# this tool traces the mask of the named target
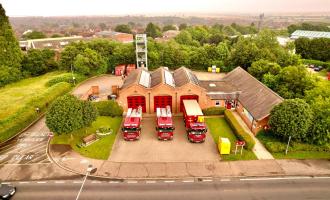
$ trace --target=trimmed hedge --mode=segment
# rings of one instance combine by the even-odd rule
[[[5,118],[0,121],[0,143],[5,141],[13,136],[26,127],[35,120],[43,113],[46,111],[46,107],[54,100],[59,96],[65,94],[71,90],[71,86],[69,83],[61,82],[49,88],[44,92],[34,97],[23,107],[13,114]],[[37,113],[35,109],[38,107],[40,109],[40,113]]]
[[[72,74],[67,74],[69,73],[65,74],[64,74],[56,77],[50,80],[46,83],[46,87],[47,86],[49,87],[61,82],[66,82],[72,84],[73,84]],[[74,74],[75,80],[75,82],[76,84],[86,79],[87,77],[83,75],[79,74]]]
[[[204,115],[210,116],[215,115],[223,115],[226,109],[227,108],[221,107],[209,107],[211,108],[207,108],[202,110]]]
[[[236,119],[232,112],[228,110],[225,110],[224,113],[225,118],[227,122],[231,127],[236,136],[239,140],[242,140],[246,142],[245,148],[249,150],[252,150],[255,144],[255,142],[253,138],[249,135],[239,123]]]
[[[123,112],[123,109],[116,101],[112,100],[107,100],[109,101],[105,101],[93,102],[93,103],[96,107],[100,116],[109,116],[113,117],[118,116],[122,116]]]

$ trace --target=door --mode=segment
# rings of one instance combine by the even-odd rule
[[[167,108],[165,107],[169,105],[172,111],[172,96],[154,96],[154,112],[156,112],[156,108]]]
[[[197,100],[197,103],[199,98],[198,95],[182,95],[180,98],[180,112],[183,112],[183,100]]]
[[[138,108],[138,106],[141,106],[142,108],[142,110],[145,114],[146,110],[146,105],[145,96],[128,96],[127,98],[127,102],[128,108]]]

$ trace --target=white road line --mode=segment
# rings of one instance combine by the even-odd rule
[[[260,178],[244,178],[239,180],[244,181],[260,181],[275,180],[288,180],[303,179],[310,179],[313,177],[303,176],[301,177],[276,177]]]
[[[65,183],[65,181],[55,181],[56,184],[60,184]]]
[[[36,183],[41,184],[45,184],[47,182],[43,181],[39,181]]]
[[[136,181],[127,181],[128,184],[136,184],[138,182]]]
[[[10,182],[2,182],[2,184],[7,184],[7,185],[12,183]]]
[[[193,180],[183,180],[182,182],[187,183],[191,183],[195,181]]]
[[[19,182],[19,184],[26,184],[30,182],[26,182],[22,181],[23,182]]]
[[[95,184],[96,183],[97,184],[101,183],[101,181],[93,181],[90,183]]]
[[[146,181],[146,184],[151,184],[156,183],[156,181]]]
[[[83,181],[73,181],[73,183],[78,184],[82,184]]]
[[[201,181],[205,182],[212,182],[214,180],[210,179],[205,179]]]
[[[330,179],[330,177],[313,177],[316,179]]]
[[[220,179],[221,183],[222,182],[230,181],[230,179]]]
[[[172,180],[166,180],[163,182],[168,183],[172,183],[176,181]]]
[[[114,183],[121,183],[118,181],[110,181],[108,182],[113,184]]]

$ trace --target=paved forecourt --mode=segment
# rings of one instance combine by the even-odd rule
[[[144,117],[142,121],[142,132],[139,140],[135,141],[124,141],[121,131],[119,131],[109,159],[110,161],[119,162],[192,162],[215,161],[219,161],[220,157],[215,144],[211,135],[208,132],[204,143],[191,143],[188,141],[182,117],[174,117],[173,119],[175,128],[173,141],[162,141],[158,140],[155,128],[156,126],[156,117],[151,116],[149,117]]]

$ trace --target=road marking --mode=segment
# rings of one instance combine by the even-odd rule
[[[230,181],[230,179],[220,179],[221,182]]]
[[[22,181],[24,182],[19,182],[19,184],[26,184],[30,182],[26,182]]]
[[[73,183],[78,184],[82,184],[84,182],[82,181],[73,181]]]
[[[65,181],[55,181],[56,184],[60,184],[65,183]]]
[[[330,179],[330,177],[314,177],[312,178],[319,179]]]
[[[195,181],[193,180],[183,180],[182,182],[187,183],[191,183]]]
[[[136,181],[127,181],[128,184],[136,184],[138,182]]]
[[[118,181],[109,181],[109,183],[121,183]]]
[[[176,181],[172,180],[166,180],[163,182],[168,183],[172,183]]]
[[[151,184],[156,183],[156,181],[146,181],[147,184]]]
[[[301,177],[276,177],[260,178],[244,178],[239,180],[244,181],[260,181],[275,180],[287,180],[302,179],[310,179],[313,177],[303,176]]]
[[[210,179],[205,179],[201,181],[205,182],[212,182],[214,180]]]
[[[102,182],[100,181],[94,181],[90,182],[93,184],[97,183],[98,184]]]
[[[36,183],[41,184],[47,183],[44,181],[39,181]]]
[[[1,184],[7,184],[7,185],[12,183],[10,182],[4,182]]]

